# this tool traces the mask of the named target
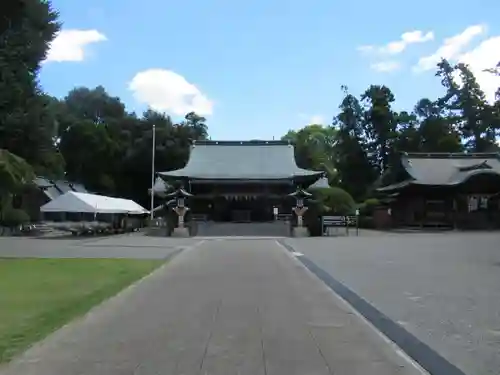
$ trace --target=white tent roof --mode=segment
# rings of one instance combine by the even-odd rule
[[[109,197],[105,196],[70,191],[58,197],[44,205],[39,209],[43,212],[66,212],[89,213],[118,213],[141,214],[149,212],[134,201],[126,199]]]

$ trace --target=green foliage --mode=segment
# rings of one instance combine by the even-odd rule
[[[23,159],[6,150],[0,149],[0,194],[3,192],[15,193],[23,185],[29,183],[34,179],[34,175],[32,167]]]
[[[443,85],[446,91],[444,96],[438,99],[438,103],[443,107],[447,114],[448,119],[452,122],[458,131],[468,150],[476,152],[490,151],[496,149],[496,137],[500,128],[500,114],[496,108],[496,104],[492,105],[487,102],[486,98],[475,77],[467,65],[460,63],[453,67],[447,60],[443,60],[439,63],[436,75],[440,77]]]
[[[32,167],[23,159],[5,150],[0,149],[0,220],[8,222],[5,225],[10,222],[8,215],[17,215],[17,212],[12,213],[11,203],[13,195],[20,192],[24,187],[32,183],[35,176],[34,175]]]
[[[328,212],[341,215],[346,215],[353,214],[355,209],[355,202],[351,195],[343,189],[336,187],[326,188],[316,189],[312,192],[315,199],[321,204],[327,207]]]
[[[362,216],[371,216],[373,213],[375,208],[379,206],[380,205],[380,201],[376,198],[370,198],[368,199],[367,199],[363,202],[357,205],[358,210],[359,209],[361,217]]]
[[[56,151],[52,138],[54,131],[54,118],[49,106],[50,101],[41,91],[37,81],[37,75],[40,65],[46,54],[48,46],[58,31],[60,26],[57,20],[58,14],[52,8],[50,2],[37,0],[13,1],[8,5],[9,10],[2,25],[0,44],[0,148],[7,149],[11,152],[23,158],[34,167],[35,171],[41,170],[49,165],[53,166],[55,159],[53,155]],[[60,171],[59,165],[54,167]]]
[[[8,209],[4,209],[0,217],[1,223],[2,225],[10,228],[14,228],[19,226],[30,222],[30,218],[28,214],[24,210],[11,208],[6,208]]]
[[[360,228],[371,229],[375,228],[375,223],[373,217],[369,216],[360,216],[358,220],[358,224]]]
[[[369,156],[371,146],[366,142],[365,120],[364,111],[360,102],[354,95],[350,94],[347,87],[343,85],[344,97],[339,107],[340,111],[334,118],[333,125],[337,130],[335,148],[335,164],[338,175],[338,185],[342,188],[348,191],[357,199],[364,196],[367,188],[376,178],[378,174],[377,170]]]
[[[311,124],[297,131],[290,130],[282,139],[290,142],[295,145],[295,155],[298,166],[306,169],[322,171],[326,172],[330,181],[336,177],[336,171],[334,166],[336,131],[333,127]]]

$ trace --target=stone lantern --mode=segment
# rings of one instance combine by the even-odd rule
[[[189,230],[185,227],[185,223],[184,219],[186,214],[189,209],[186,205],[186,198],[194,196],[193,195],[184,190],[182,187],[179,188],[166,196],[174,203],[173,211],[178,215],[177,226],[173,231],[172,236],[177,237],[189,237]]]
[[[295,198],[296,202],[295,206],[293,210],[297,217],[297,226],[293,228],[293,235],[297,237],[304,237],[309,235],[307,229],[303,225],[303,216],[308,208],[305,204],[305,200],[311,197],[313,195],[300,188],[296,188],[298,190],[288,195]]]

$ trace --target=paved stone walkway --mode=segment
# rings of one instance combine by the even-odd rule
[[[272,239],[232,241],[216,240],[206,241],[177,255],[171,262],[142,281],[95,309],[85,317],[66,326],[1,370],[0,375],[123,375],[197,375],[293,375],[420,374],[421,372],[402,356],[356,315],[322,283]]]

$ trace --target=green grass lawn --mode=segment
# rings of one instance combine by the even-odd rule
[[[15,355],[26,349],[31,344],[37,341],[74,318],[86,312],[93,306],[115,294],[134,281],[149,273],[164,262],[156,260],[98,259],[0,259],[0,363],[8,361]]]

